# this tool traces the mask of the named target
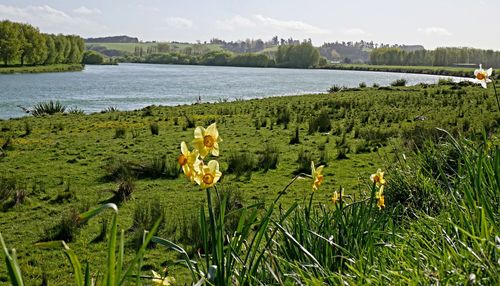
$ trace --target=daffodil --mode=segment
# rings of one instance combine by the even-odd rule
[[[314,181],[313,180],[312,190],[315,191],[319,188],[322,183],[324,179],[324,177],[322,173],[324,168],[324,166],[322,165],[317,168],[315,168],[314,162],[311,162],[312,177]]]
[[[219,170],[219,164],[216,160],[212,160],[206,165],[200,163],[197,168],[199,171],[195,177],[194,180],[203,189],[209,188],[215,185],[222,175],[222,174]]]
[[[170,276],[163,277],[159,274],[153,270],[152,269],[153,276],[152,281],[153,279],[153,285],[157,285],[168,286],[173,285],[174,282],[175,284],[175,278]]]
[[[334,191],[334,194],[333,194],[331,199],[334,204],[338,203],[339,201],[340,203],[341,198],[341,194],[336,191]]]
[[[370,178],[371,181],[376,184],[377,187],[380,187],[386,184],[386,180],[384,178],[384,172],[381,171],[381,169],[378,169],[376,173],[371,175]]]
[[[487,83],[491,82],[492,81],[488,78],[491,76],[493,69],[491,68],[487,69],[489,70],[484,70],[483,71],[482,66],[480,63],[479,68],[478,70],[477,68],[474,72],[475,77],[477,82],[480,83],[483,88],[487,88]]]
[[[375,194],[375,198],[377,199],[377,205],[379,209],[381,209],[385,207],[385,202],[383,192],[383,186],[382,186],[379,191]]]
[[[177,160],[186,176],[193,181],[194,181],[195,173],[195,166],[198,165],[199,161],[201,161],[197,158],[199,157],[199,153],[197,150],[189,151],[187,144],[183,141],[181,144],[181,153],[178,157]]]
[[[193,144],[199,152],[201,159],[205,158],[208,154],[212,154],[214,156],[219,156],[219,144],[217,144],[223,140],[219,136],[218,129],[217,131],[216,122],[206,128],[200,127],[196,127],[194,133],[194,137]]]

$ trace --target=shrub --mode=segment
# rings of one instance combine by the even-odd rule
[[[279,151],[277,147],[276,146],[266,145],[263,151],[257,152],[257,168],[266,172],[270,169],[276,169],[279,161]]]
[[[394,81],[390,84],[390,85],[394,87],[399,86],[406,86],[407,82],[407,80],[405,79],[398,79]]]
[[[156,122],[151,122],[150,125],[150,130],[152,135],[159,135],[159,124]]]
[[[55,101],[50,100],[49,102],[41,102],[35,105],[30,111],[30,113],[34,116],[48,115],[52,115],[58,113],[62,113],[66,110],[66,106],[62,105],[59,101]]]

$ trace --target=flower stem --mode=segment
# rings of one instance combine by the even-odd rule
[[[494,90],[497,103],[498,110],[500,113],[500,103],[496,88],[496,81],[494,80],[492,81]]]

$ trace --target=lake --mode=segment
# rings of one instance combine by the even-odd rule
[[[30,74],[16,74],[0,75],[0,118],[4,119],[26,115],[19,106],[29,108],[39,102],[57,100],[70,107],[78,107],[88,113],[98,112],[111,106],[116,107],[120,110],[132,110],[151,105],[169,105],[192,104],[199,98],[204,102],[213,102],[227,100],[248,99],[324,92],[333,85],[356,87],[363,81],[369,86],[376,83],[382,86],[387,85],[397,79],[405,78],[409,85],[420,83],[435,83],[441,78],[451,78],[442,76],[429,75],[355,71],[257,68],[172,65],[121,64],[117,66],[88,66],[81,72]]]

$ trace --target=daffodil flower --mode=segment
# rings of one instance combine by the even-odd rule
[[[370,178],[371,181],[376,184],[376,186],[380,188],[382,186],[386,184],[386,181],[383,176],[384,176],[384,172],[381,171],[381,169],[378,169],[376,173],[371,175]]]
[[[312,177],[314,181],[313,180],[312,190],[315,191],[319,188],[322,183],[324,179],[324,177],[322,173],[324,168],[324,166],[322,165],[317,168],[315,168],[314,162],[311,162]]]
[[[217,144],[223,140],[219,136],[218,131],[216,127],[216,123],[214,123],[206,128],[200,127],[196,127],[194,134],[194,138],[195,138],[192,142],[195,147],[199,152],[201,159],[205,158],[210,152],[214,156],[219,156],[219,144]]]
[[[385,202],[383,192],[383,185],[377,193],[376,191],[375,197],[377,200],[377,205],[379,209],[385,208]]]
[[[334,191],[334,194],[333,194],[331,199],[333,203],[334,204],[338,203],[339,201],[340,203],[341,195],[336,191]]]
[[[486,71],[482,69],[482,65],[480,63],[479,68],[474,71],[474,75],[477,83],[480,83],[483,88],[487,88],[487,83],[491,82],[492,81],[488,78],[491,76],[493,70],[494,69],[490,68],[487,70]]]
[[[197,175],[195,176],[194,181],[203,189],[209,188],[215,185],[222,175],[222,174],[219,170],[219,164],[216,160],[212,160],[207,164],[209,165],[204,165],[202,162],[199,166],[199,171]]]
[[[153,280],[153,285],[157,285],[168,286],[173,285],[174,282],[175,284],[175,278],[170,276],[163,277],[159,274],[153,270],[152,271],[153,275],[152,282]]]
[[[189,151],[187,144],[183,141],[181,144],[181,153],[178,157],[177,160],[186,176],[193,181],[194,181],[195,173],[195,167],[198,163],[199,152],[197,150]]]

